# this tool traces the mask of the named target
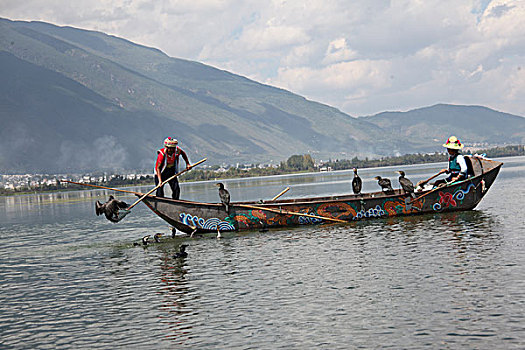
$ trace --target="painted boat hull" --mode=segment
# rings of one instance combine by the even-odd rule
[[[144,199],[144,203],[156,214],[178,230],[190,234],[198,234],[261,229],[328,223],[333,222],[318,217],[332,218],[349,222],[358,220],[430,213],[470,210],[476,207],[495,180],[503,163],[482,158],[471,157],[475,176],[463,181],[451,184],[441,188],[423,192],[416,192],[416,199],[400,190],[387,194],[380,192],[357,195],[348,195],[325,197],[290,199],[261,204],[254,202],[241,202],[231,203],[229,213],[226,213],[224,206],[219,203],[203,203],[150,196]],[[289,212],[306,214],[311,216],[293,214]]]

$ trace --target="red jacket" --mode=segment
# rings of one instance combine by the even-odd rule
[[[175,152],[170,156],[166,153],[166,149],[164,148],[161,149],[157,151],[158,156],[156,161],[155,168],[156,170],[159,166],[161,174],[167,167],[169,167],[175,166],[175,172],[178,172],[178,169],[179,157],[181,153],[181,149],[177,146]]]

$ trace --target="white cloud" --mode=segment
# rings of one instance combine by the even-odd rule
[[[346,38],[339,38],[330,42],[327,49],[325,56],[322,62],[324,64],[329,64],[337,62],[345,61],[350,60],[357,57],[357,53],[349,48],[347,42]]]
[[[292,48],[288,51],[287,55],[283,57],[280,61],[280,65],[286,67],[291,67],[304,66],[309,64],[312,62],[320,61],[323,57],[320,49],[313,44],[308,43],[303,45],[297,45]]]
[[[326,90],[332,91],[353,89],[361,87],[378,88],[384,87],[389,83],[390,69],[390,63],[386,61],[352,61],[333,64],[317,70],[305,67],[280,70],[277,80],[285,82],[293,90],[297,89],[308,91],[314,91],[320,88]]]
[[[308,35],[300,28],[290,26],[274,25],[269,21],[268,25],[263,28],[258,27],[250,28],[243,32],[238,44],[244,49],[248,50],[263,51],[281,50],[296,45],[301,45],[309,40]]]
[[[311,99],[330,104],[353,115],[370,114],[386,110],[402,110],[442,102],[478,104],[525,116],[525,24],[525,0],[393,0],[388,2],[383,0],[307,0],[275,0],[270,2],[253,0],[77,0],[73,2],[64,0],[1,0],[0,15],[11,19],[38,20],[107,32],[148,46],[157,47],[171,56],[197,60],[264,82],[287,88]]]

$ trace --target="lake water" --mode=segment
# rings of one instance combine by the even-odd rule
[[[364,221],[347,225],[331,225],[235,234],[221,238],[180,239],[146,247],[134,247],[132,243],[143,236],[160,232],[168,234],[168,226],[140,203],[121,223],[114,224],[94,215],[94,200],[105,201],[110,193],[102,190],[0,197],[0,332],[2,349],[104,349],[127,348],[152,349],[373,349],[380,348],[500,349],[525,348],[525,212],[523,204],[525,181],[525,156],[502,159],[505,163],[495,183],[474,211]],[[270,199],[287,186],[292,188],[283,198],[349,193],[351,171],[336,172],[224,181],[234,200]],[[379,189],[372,178],[376,175],[389,176],[397,187],[394,170],[403,169],[414,183],[434,173],[442,164],[360,170],[366,192]],[[182,184],[182,199],[218,202],[215,182]],[[182,261],[172,257],[182,243],[188,244],[188,257]],[[132,203],[136,198],[118,194],[119,198]]]

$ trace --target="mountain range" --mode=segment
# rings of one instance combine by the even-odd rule
[[[152,169],[156,151],[166,136],[176,137],[193,162],[207,156],[208,164],[237,163],[279,162],[294,154],[310,154],[316,159],[334,159],[374,157],[439,150],[444,140],[453,133],[467,143],[525,143],[525,118],[492,110],[481,106],[462,106],[441,104],[405,112],[387,112],[365,117],[353,117],[327,105],[308,100],[294,93],[267,85],[196,62],[170,57],[156,49],[135,44],[124,39],[97,32],[39,22],[28,22],[0,19],[0,121],[0,172],[71,172],[85,170]]]

